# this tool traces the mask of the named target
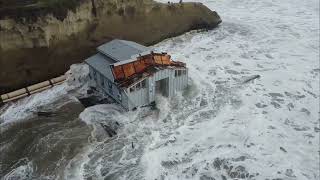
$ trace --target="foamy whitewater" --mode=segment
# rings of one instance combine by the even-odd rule
[[[79,118],[89,126],[93,127],[88,143],[82,150],[73,156],[61,173],[47,179],[122,179],[145,180],[164,179],[168,180],[185,179],[215,180],[222,179],[279,179],[316,180],[320,178],[319,168],[319,134],[320,130],[319,105],[319,0],[267,0],[261,1],[245,0],[197,0],[219,13],[223,21],[219,27],[213,30],[202,32],[191,32],[178,37],[166,40],[154,46],[158,50],[168,52],[176,60],[186,62],[189,69],[189,88],[170,99],[157,97],[157,110],[141,108],[131,112],[124,112],[116,104],[102,104],[86,108],[79,114]],[[44,105],[56,109],[56,98],[63,99],[59,105],[69,101],[77,101],[76,97],[83,96],[87,86],[82,84],[86,82],[87,67],[83,65],[74,65],[71,69],[78,82],[68,83],[6,106],[0,113],[1,126],[32,116],[30,112]],[[24,166],[20,166],[6,174],[3,179],[28,179],[32,179],[33,168],[27,161]],[[100,124],[108,125],[117,131],[117,135],[110,138]],[[247,82],[246,81],[255,75],[260,75],[260,78]]]

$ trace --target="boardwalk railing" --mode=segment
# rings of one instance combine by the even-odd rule
[[[29,86],[25,88],[20,89],[9,93],[4,94],[0,96],[0,105],[5,103],[8,102],[15,100],[31,95],[45,90],[57,85],[61,84],[66,80],[66,76],[64,75],[57,77],[46,81]]]

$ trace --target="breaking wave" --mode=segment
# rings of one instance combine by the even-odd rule
[[[85,83],[87,70],[85,66],[71,68],[79,78],[69,78],[68,83],[34,96],[19,101],[1,110],[2,124],[24,117],[27,121],[17,126],[13,125],[5,132],[1,134],[1,153],[9,154],[10,149],[16,155],[25,153],[28,158],[24,163],[19,164],[20,156],[13,165],[7,158],[1,166],[1,174],[7,179],[49,177],[53,179],[200,179],[319,179],[319,156],[318,152],[319,142],[319,61],[319,52],[309,47],[319,47],[319,42],[314,38],[319,36],[319,26],[314,23],[319,20],[319,9],[314,9],[319,2],[313,1],[284,0],[280,2],[270,1],[215,1],[197,0],[218,11],[224,20],[219,28],[205,32],[191,32],[155,45],[156,50],[169,52],[173,58],[187,63],[190,77],[189,86],[185,91],[170,99],[157,96],[157,105],[155,109],[149,107],[139,108],[135,111],[125,112],[113,104],[103,104],[85,108],[72,97],[84,96],[86,90]],[[27,109],[36,110],[38,105],[56,108],[55,100],[61,104],[60,108],[56,109],[58,116],[41,119],[31,116]],[[54,165],[49,166],[45,160],[54,158]],[[36,148],[43,158],[31,153]],[[64,104],[65,97],[70,97],[71,102]],[[272,16],[269,12],[275,12],[280,16]],[[25,130],[20,135],[15,130]],[[13,150],[19,146],[22,152]],[[55,99],[58,95],[63,101]]]
[[[0,111],[1,112],[0,119],[1,126],[7,123],[13,123],[17,121],[33,117],[34,113],[38,111],[50,111],[58,108],[68,103],[73,102],[78,102],[77,97],[81,97],[85,95],[88,88],[88,84],[87,84],[89,69],[87,65],[83,64],[76,64],[71,66],[69,71],[66,73],[67,77],[66,82],[61,85],[56,86],[52,88],[19,100],[14,102],[11,102],[2,107]]]

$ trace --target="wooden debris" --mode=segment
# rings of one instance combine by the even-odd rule
[[[117,135],[116,131],[115,131],[108,126],[102,123],[100,123],[100,124],[108,134],[110,136],[108,137],[112,137],[116,135]]]
[[[252,76],[248,78],[243,81],[243,84],[246,83],[250,82],[256,79],[262,77],[259,75],[256,75]]]
[[[57,114],[53,112],[43,111],[39,111],[37,112],[36,112],[38,116],[47,117],[51,117]]]
[[[288,152],[282,147],[280,147],[280,151],[281,150],[284,152]]]

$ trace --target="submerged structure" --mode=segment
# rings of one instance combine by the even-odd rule
[[[91,80],[95,81],[97,88],[114,99],[117,102],[127,110],[131,110],[137,107],[150,104],[150,103],[155,102],[155,98],[157,94],[167,97],[173,96],[176,91],[180,91],[187,87],[188,74],[188,70],[185,63],[172,60],[170,55],[166,53],[158,53],[146,47],[131,41],[119,40],[116,39],[100,46],[97,49],[99,52],[84,61],[89,65],[90,73],[89,75]]]

